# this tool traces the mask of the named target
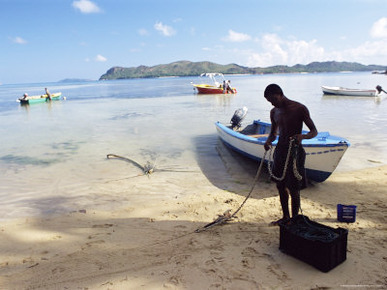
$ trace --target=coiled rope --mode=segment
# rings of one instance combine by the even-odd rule
[[[278,181],[283,181],[286,175],[287,170],[289,163],[290,156],[293,155],[292,165],[293,167],[293,173],[297,180],[300,181],[302,180],[302,175],[298,172],[297,165],[298,145],[295,138],[291,138],[289,144],[288,150],[284,167],[283,172],[281,177],[278,177],[273,174],[272,169],[271,162],[272,164],[271,158],[272,154],[272,147],[270,147],[269,151],[270,149],[268,164],[268,169],[270,176],[274,179]],[[292,150],[294,150],[293,154],[292,155]]]

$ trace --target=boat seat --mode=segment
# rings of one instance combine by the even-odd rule
[[[252,135],[247,135],[250,137],[255,138],[268,137],[269,134],[256,134]]]

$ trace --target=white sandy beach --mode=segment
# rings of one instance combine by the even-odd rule
[[[314,221],[333,227],[342,227],[349,230],[347,260],[326,274],[309,265],[279,251],[279,227],[268,227],[269,222],[282,216],[274,182],[268,183],[266,173],[262,175],[250,198],[232,222],[200,233],[193,232],[214,219],[228,209],[236,210],[250,189],[255,173],[253,168],[239,168],[235,164],[229,167],[228,174],[216,184],[200,171],[188,173],[156,172],[148,178],[142,177],[113,181],[100,186],[101,196],[107,196],[110,192],[117,203],[133,191],[144,194],[132,200],[132,205],[105,210],[88,207],[64,214],[10,220],[1,224],[0,229],[1,259],[0,264],[0,289],[382,289],[387,287],[387,216],[387,166],[376,167],[355,171],[334,173],[326,182],[314,185],[302,191],[302,212]],[[336,218],[336,207],[337,203],[357,205],[356,223],[339,223]],[[162,192],[172,193],[173,198],[164,198]]]

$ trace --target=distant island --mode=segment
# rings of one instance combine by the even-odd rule
[[[226,74],[267,74],[290,73],[312,73],[329,72],[352,71],[376,71],[385,70],[387,66],[377,65],[363,65],[358,63],[348,62],[338,62],[334,61],[322,62],[315,62],[305,65],[298,64],[290,67],[281,65],[262,68],[258,67],[254,68],[246,67],[235,64],[222,65],[206,61],[200,62],[178,61],[169,64],[165,64],[148,67],[149,66],[128,67],[130,68],[120,67],[111,67],[106,73],[101,76],[99,80],[129,79],[136,78],[150,78],[161,77],[184,76],[197,76],[202,73],[211,72],[216,72]]]

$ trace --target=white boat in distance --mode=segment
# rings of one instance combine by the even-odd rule
[[[337,167],[339,163],[350,144],[346,139],[336,136],[330,135],[329,132],[320,132],[315,138],[302,140],[302,144],[306,153],[305,169],[308,178],[316,182],[323,182],[328,178]],[[218,135],[225,145],[238,152],[252,159],[260,161],[263,157],[265,152],[264,145],[271,128],[271,124],[256,119],[253,123],[241,130],[235,131],[229,126],[224,125],[219,122],[215,123]],[[272,144],[274,149],[278,141],[278,137]],[[267,154],[266,160],[269,158]]]
[[[382,93],[380,92],[385,92],[382,88],[381,86],[377,86],[376,89],[353,89],[340,87],[326,86],[321,86],[323,93],[329,95],[336,95],[349,96],[370,97],[374,97],[378,96]]]

